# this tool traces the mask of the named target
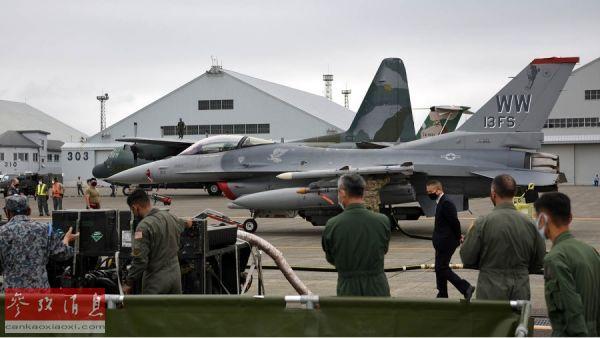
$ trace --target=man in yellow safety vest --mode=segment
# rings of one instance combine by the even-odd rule
[[[48,184],[44,183],[42,179],[40,179],[37,186],[35,195],[37,202],[38,206],[39,216],[44,216],[44,214],[49,217],[48,204]]]

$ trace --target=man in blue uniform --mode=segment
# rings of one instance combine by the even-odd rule
[[[74,249],[67,244],[75,239],[78,235],[73,234],[70,228],[62,240],[57,233],[53,232],[50,225],[30,220],[29,216],[31,212],[25,196],[19,195],[14,195],[7,198],[4,210],[9,222],[0,228],[0,263],[2,267],[4,282],[2,288],[49,288],[46,266],[50,257],[57,260],[65,260],[73,256]]]

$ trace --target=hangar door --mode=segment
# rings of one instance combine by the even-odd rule
[[[575,184],[580,185],[589,185],[593,184],[593,178],[595,175],[600,173],[600,144],[575,144],[575,171]]]

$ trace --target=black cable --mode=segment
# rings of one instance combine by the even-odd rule
[[[418,239],[431,241],[432,237],[417,235],[410,234],[403,230],[402,228],[394,216],[390,213],[391,214],[387,214],[388,219],[389,219],[391,224],[396,226],[392,227],[396,229],[399,231],[399,232],[408,237]]]
[[[398,223],[396,229],[404,235],[411,238],[419,239],[423,240],[427,240],[431,241],[432,239],[432,237],[423,236],[410,234],[405,231],[401,228],[399,224]]]
[[[425,264],[421,265],[414,265],[392,268],[384,269],[384,272],[401,272],[405,271],[425,269],[429,269],[430,268],[425,266],[430,264]],[[337,272],[336,268],[312,267],[301,267],[295,266],[297,267],[291,267],[293,271],[314,272]],[[261,266],[265,270],[279,270],[278,266]]]
[[[405,266],[401,267],[389,268],[384,269],[384,272],[404,272],[404,271],[433,269],[433,267],[429,267],[430,264],[424,264],[422,265],[413,265]],[[291,267],[293,271],[312,272],[337,272],[336,268],[312,267]],[[468,266],[458,267],[455,266],[451,269],[460,269],[479,270],[475,267]],[[267,270],[279,270],[278,266],[262,266],[262,269]],[[532,275],[543,275],[543,272],[533,272]]]

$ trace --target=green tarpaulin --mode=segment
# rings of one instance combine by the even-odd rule
[[[320,298],[316,309],[307,309],[297,304],[286,304],[283,297],[254,298],[247,296],[126,296],[122,308],[107,310],[106,336],[513,336],[520,322],[529,320],[520,318],[520,310],[513,309],[508,302],[473,301],[469,304],[458,300],[422,300],[391,298],[356,298],[324,297]],[[4,307],[2,307],[2,321],[4,324]],[[0,299],[4,304],[4,295]]]

